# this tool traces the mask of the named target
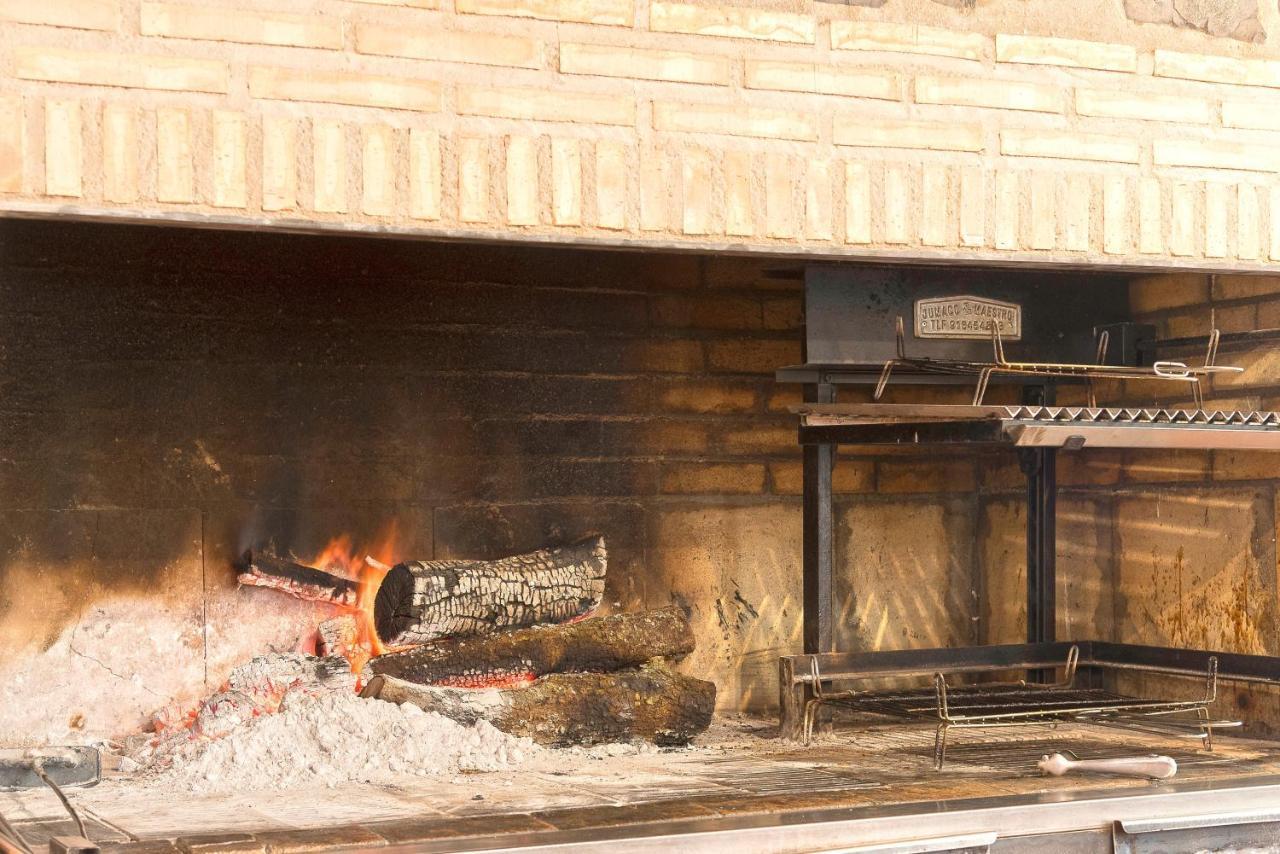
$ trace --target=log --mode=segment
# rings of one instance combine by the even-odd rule
[[[474,690],[421,685],[381,674],[372,678],[360,695],[397,703],[409,703],[429,712],[436,712],[467,725],[484,719],[498,729],[549,746],[588,745],[641,738],[662,746],[684,745],[710,725],[717,690],[713,683],[678,674],[657,660],[639,668],[609,673],[564,673],[547,675],[525,688]]]
[[[233,565],[237,572],[238,581],[245,585],[266,587],[281,590],[303,600],[328,602],[353,608],[357,603],[359,587],[358,582],[266,553],[248,550]]]
[[[367,681],[375,675],[392,676],[419,684],[474,688],[529,681],[541,675],[574,671],[611,671],[640,665],[653,658],[680,659],[695,649],[695,640],[686,614],[674,605],[664,609],[591,618],[568,624],[536,627],[494,634],[442,640],[377,657],[368,662],[364,676]]]
[[[565,547],[537,551],[493,561],[463,560],[403,562],[393,566],[384,578],[376,594],[374,609],[375,629],[380,639],[390,647],[425,643],[444,637],[477,635],[540,624],[565,622],[591,612],[599,605],[604,589],[606,554],[603,538],[596,536]]]

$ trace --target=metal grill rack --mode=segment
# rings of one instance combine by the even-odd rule
[[[1210,751],[1214,727],[1240,726],[1238,721],[1212,721],[1208,712],[1217,695],[1218,658],[1208,657],[1202,697],[1174,700],[1125,696],[1094,687],[1077,686],[1076,678],[1080,655],[1079,645],[1068,648],[1061,681],[1040,683],[1026,681],[955,684],[941,671],[932,674],[932,687],[898,690],[867,690],[855,687],[833,693],[829,688],[833,675],[822,673],[820,656],[809,656],[810,671],[806,680],[812,692],[803,709],[803,742],[810,744],[819,709],[831,706],[862,714],[876,714],[905,719],[937,719],[934,749],[935,769],[941,770],[945,763],[948,731],[953,728],[994,728],[1036,726],[1058,722],[1083,722],[1140,726],[1156,716],[1195,715],[1191,725]],[[914,670],[876,672],[875,678],[916,674]],[[840,680],[857,681],[857,677],[840,674]],[[1168,672],[1153,666],[1152,672]]]

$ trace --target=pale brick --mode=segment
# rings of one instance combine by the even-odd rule
[[[1011,250],[1019,248],[1020,213],[1019,196],[1019,173],[1003,169],[996,177],[995,244],[997,249]]]
[[[22,97],[17,95],[0,95],[0,192],[21,192],[23,185],[23,172],[25,145],[25,123]]]
[[[1156,165],[1227,169],[1267,172],[1280,172],[1280,146],[1248,144],[1230,142],[1182,139],[1172,140],[1154,140],[1153,145],[1153,160]]]
[[[982,129],[978,125],[931,123],[904,121],[871,121],[864,116],[836,115],[834,121],[834,142],[839,145],[853,146],[978,152],[984,149]]]
[[[1058,113],[1064,110],[1062,88],[1037,84],[970,78],[958,78],[923,75],[915,79],[915,99],[918,103]]]
[[[701,6],[657,0],[651,0],[649,12],[650,29],[656,32],[681,33],[810,44],[815,42],[815,18],[809,14],[796,14],[755,8],[724,6]]]
[[[934,165],[925,165],[922,174],[922,209],[920,239],[924,246],[948,246],[948,225],[949,178],[946,167]]]
[[[1155,76],[1211,82],[1270,87],[1280,87],[1280,61],[1256,59],[1241,59],[1157,49],[1154,55],[1154,71]]]
[[[715,85],[729,85],[731,78],[732,63],[729,57],[665,50],[635,48],[613,45],[562,43],[559,54],[559,69],[561,73]]]
[[[1052,158],[1129,163],[1138,164],[1141,154],[1141,145],[1138,141],[1128,138],[1095,134],[1072,133],[1049,130],[1007,129],[1000,132],[1001,153],[1010,156]]]
[[[1125,254],[1129,251],[1131,243],[1131,229],[1129,219],[1129,199],[1130,191],[1127,180],[1121,176],[1109,176],[1105,179],[1103,191],[1103,250],[1109,254]]]
[[[630,150],[625,144],[611,140],[598,140],[595,145],[595,178],[596,226],[613,230],[626,229],[627,211],[627,193]]]
[[[359,24],[356,30],[356,49],[359,53],[438,61],[536,69],[543,67],[543,47],[541,42],[525,37],[456,30],[434,29],[430,30],[371,24]]]
[[[14,73],[18,78],[54,82],[162,90],[224,93],[228,91],[228,66],[223,62],[163,56],[81,51],[42,47],[19,47],[14,50]]]
[[[581,143],[578,139],[553,138],[551,142],[551,165],[552,221],[557,225],[582,225],[582,176]]]
[[[1121,89],[1106,90],[1088,89],[1076,89],[1075,109],[1079,115],[1095,117],[1157,121],[1181,124],[1212,124],[1216,118],[1216,110],[1213,102],[1181,95],[1167,95],[1134,92]]]
[[[1057,177],[1054,173],[1038,172],[1028,173],[1030,205],[1030,223],[1029,248],[1039,250],[1052,250],[1056,245],[1056,201]]]
[[[1064,198],[1065,214],[1063,218],[1063,248],[1070,251],[1087,251],[1089,247],[1089,234],[1092,191],[1092,184],[1089,176],[1084,174],[1072,174],[1067,177]]]
[[[682,176],[681,188],[683,208],[682,229],[685,234],[702,235],[713,233],[714,177],[714,164],[710,153],[699,147],[686,147],[681,158]]]
[[[416,111],[438,111],[441,104],[441,86],[438,82],[400,77],[390,77],[341,72],[254,66],[249,69],[249,94],[255,98],[278,100],[319,102]]]
[[[83,139],[81,102],[77,100],[49,99],[45,105],[45,193],[51,196],[80,197],[83,189]]]
[[[998,62],[1048,65],[1124,72],[1133,72],[1137,70],[1137,51],[1133,46],[1051,37],[998,34],[996,38],[996,58]]]
[[[1258,260],[1261,252],[1260,217],[1258,194],[1258,188],[1251,184],[1238,184],[1237,189],[1237,227],[1236,231],[1237,257],[1243,260]]]
[[[753,170],[751,153],[742,151],[727,151],[724,156],[722,166],[725,184],[725,232],[731,236],[751,236],[754,232],[754,211],[752,199]]]
[[[396,209],[396,132],[391,127],[380,124],[362,126],[361,191],[361,211],[371,216],[392,216]]]
[[[1269,244],[1268,255],[1271,260],[1280,260],[1280,187],[1272,186],[1269,191],[1268,207],[1269,211]]]
[[[214,111],[213,118],[212,204],[217,207],[244,208],[247,203],[246,175],[247,167],[247,128],[244,114],[230,111]]]
[[[1153,178],[1144,178],[1139,184],[1139,241],[1138,252],[1145,254],[1161,254],[1164,250],[1163,227],[1163,196],[1160,182]]]
[[[672,197],[672,188],[676,185],[674,169],[668,156],[661,149],[651,148],[641,154],[639,165],[640,185],[640,228],[647,231],[662,231],[671,228],[673,220],[672,211],[675,203]]]
[[[442,215],[443,175],[440,134],[433,130],[414,127],[409,132],[409,214],[412,218],[426,220],[439,220]]]
[[[314,199],[313,208],[316,212],[344,213],[348,210],[346,130],[340,121],[316,119],[312,123],[312,134]]]
[[[137,108],[129,104],[107,103],[103,109],[103,129],[102,133],[103,153],[103,196],[106,201],[121,203],[129,203],[137,200],[140,192],[139,164],[138,119]]]
[[[489,217],[489,197],[490,185],[489,148],[487,139],[472,137],[464,137],[458,140],[458,188],[459,219],[463,222],[486,222]]]
[[[232,10],[216,5],[192,5],[142,1],[140,13],[140,33],[145,36],[161,36],[177,38],[341,50],[343,46],[343,27],[341,19],[320,14],[294,14],[257,12],[242,8]]]
[[[194,152],[192,122],[189,111],[177,108],[161,108],[156,110],[156,168],[157,202],[189,203],[194,201]]]
[[[0,0],[0,21],[39,25],[45,25],[80,29],[113,31],[118,29],[120,16],[119,4],[113,0],[46,0],[36,3],[25,0]]]
[[[527,226],[539,224],[538,187],[538,144],[536,138],[514,135],[507,138],[506,168],[507,222],[511,225]]]
[[[1187,256],[1196,255],[1196,192],[1195,185],[1184,182],[1175,182],[1172,187],[1169,250],[1173,255]]]
[[[1271,104],[1225,101],[1222,105],[1222,121],[1224,126],[1233,128],[1280,131],[1280,111],[1275,110],[1275,105]]]
[[[439,8],[440,0],[348,0],[351,2],[357,2],[377,5],[398,6],[432,10]]]
[[[809,160],[807,165],[805,207],[805,236],[811,239],[830,240],[833,236],[832,213],[832,196],[833,190],[830,163],[826,159]]]
[[[847,161],[845,169],[845,242],[853,244],[867,244],[871,242],[872,193],[870,174],[866,164],[859,161]]]
[[[496,15],[604,25],[631,26],[634,20],[634,0],[455,0],[455,7],[458,13],[469,14]]]
[[[297,147],[297,122],[291,118],[268,116],[262,119],[262,204],[265,211],[291,210],[296,208],[298,188],[296,153]]]
[[[972,60],[982,60],[990,40],[981,34],[959,32],[955,30],[915,25],[864,21],[831,21],[831,46],[836,49],[909,53],[951,57]]]
[[[817,125],[814,117],[803,113],[761,108],[656,102],[653,106],[653,124],[655,130],[671,132],[710,133],[771,139],[784,139],[814,142],[817,138]]]
[[[1228,253],[1228,225],[1229,187],[1223,183],[1211,182],[1205,185],[1204,256],[1211,258],[1225,258]]]
[[[558,92],[545,89],[462,86],[458,88],[458,113],[465,115],[477,115],[513,119],[612,125],[635,125],[635,102],[629,97]]]
[[[907,244],[911,242],[910,218],[911,203],[913,198],[911,168],[903,164],[894,163],[886,165],[884,173],[883,201],[884,209],[884,242],[892,244]]]
[[[765,188],[766,236],[776,238],[794,238],[798,232],[795,199],[795,165],[791,157],[784,154],[771,152],[765,156]]]
[[[900,100],[902,86],[897,76],[887,73],[822,64],[775,61],[757,61],[748,59],[745,68],[745,84],[747,88],[756,89],[801,92],[887,100]]]
[[[971,247],[980,247],[985,245],[987,190],[986,174],[980,167],[964,167],[960,173],[960,201],[959,220],[961,245]]]

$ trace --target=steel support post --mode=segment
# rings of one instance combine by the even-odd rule
[[[832,477],[835,460],[836,445],[826,443],[803,446],[803,646],[805,653],[833,652],[832,583],[834,553],[833,530],[833,498]],[[805,402],[834,403],[834,386],[826,383],[805,386]]]

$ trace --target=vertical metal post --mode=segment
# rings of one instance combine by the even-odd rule
[[[832,585],[834,552],[833,531],[833,497],[832,480],[836,446],[831,444],[803,445],[803,573],[802,577],[803,623],[804,653],[833,652]],[[828,382],[805,386],[805,402],[829,403],[834,401],[834,386]]]
[[[1027,643],[1053,642],[1056,638],[1056,448],[1036,448],[1020,450],[1020,461],[1027,480]]]

